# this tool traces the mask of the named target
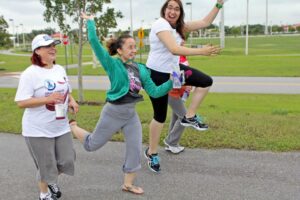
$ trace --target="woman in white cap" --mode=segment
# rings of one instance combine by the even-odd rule
[[[61,42],[56,40],[45,34],[40,34],[35,37],[32,42],[32,55],[31,60],[32,64],[22,73],[16,95],[15,100],[20,108],[25,108],[22,121],[22,134],[25,138],[26,143],[37,169],[37,178],[40,191],[40,200],[55,200],[61,197],[61,192],[57,184],[58,175],[62,173],[70,175],[74,175],[74,168],[75,152],[73,148],[72,137],[68,121],[67,113],[68,109],[74,113],[78,112],[78,105],[74,99],[70,94],[71,90],[66,73],[63,67],[55,63],[56,57],[56,45]]]

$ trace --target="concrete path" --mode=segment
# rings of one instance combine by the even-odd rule
[[[245,151],[222,149],[222,150],[188,149],[178,155],[173,155],[165,152],[161,147],[159,151],[161,158],[162,170],[161,174],[154,174],[147,169],[146,162],[142,157],[142,169],[139,173],[136,184],[142,186],[146,192],[142,197],[122,192],[120,188],[123,178],[121,169],[125,147],[124,143],[116,142],[110,142],[101,149],[93,153],[85,152],[78,140],[73,141],[77,156],[75,177],[61,176],[59,181],[63,194],[61,200],[97,200],[143,199],[176,200],[182,199],[191,200],[195,199],[206,200],[300,200],[300,152],[280,153]],[[25,200],[38,199],[38,191],[35,179],[35,167],[25,144],[23,137],[19,135],[0,133],[0,199],[7,200]]]
[[[213,77],[214,83],[210,91],[210,92],[227,93],[249,93],[272,94],[300,94],[300,77]],[[110,83],[107,76],[83,76],[83,89],[101,90],[105,90],[110,87]],[[7,74],[0,76],[0,87],[5,88],[16,88],[18,84],[20,73],[7,73]],[[73,88],[76,89],[78,88],[77,76],[69,76],[70,81]]]

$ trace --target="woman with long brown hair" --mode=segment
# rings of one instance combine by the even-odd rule
[[[168,80],[169,74],[176,70],[191,71],[192,73],[185,81],[186,86],[187,85],[195,86],[195,90],[189,107],[186,114],[181,121],[181,125],[188,127],[192,127],[199,131],[207,130],[208,126],[196,116],[196,113],[198,108],[208,92],[213,82],[211,77],[191,67],[189,67],[179,63],[179,55],[187,56],[198,55],[210,56],[219,54],[220,48],[209,45],[202,48],[190,48],[179,45],[185,38],[185,33],[197,30],[209,26],[213,21],[222,7],[223,5],[223,0],[217,0],[216,4],[206,17],[200,20],[188,22],[184,23],[184,16],[185,16],[181,0],[167,0],[162,6],[160,14],[161,16],[152,26],[149,37],[150,43],[150,51],[146,65],[151,71],[151,78],[158,85]],[[148,166],[151,171],[156,172],[160,172],[160,165],[157,150],[161,132],[167,115],[168,95],[155,99],[150,97],[154,111],[154,117],[150,124],[149,137],[149,147],[145,151],[145,156],[148,160]]]

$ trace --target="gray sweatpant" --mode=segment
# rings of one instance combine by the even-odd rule
[[[185,128],[185,127],[180,124],[180,122],[186,113],[186,109],[184,103],[181,99],[182,98],[175,98],[169,95],[168,99],[168,103],[171,108],[172,108],[172,112],[171,121],[169,127],[168,134],[165,140],[169,145],[174,146],[178,145],[182,134]]]
[[[84,148],[88,151],[94,151],[100,148],[110,140],[113,134],[114,134],[121,129],[124,134],[125,138],[126,147],[125,160],[123,166],[123,173],[131,173],[136,171],[141,168],[141,162],[142,140],[142,128],[140,120],[135,110],[135,103],[131,103],[119,105],[112,104],[110,103],[106,103],[102,110],[100,117],[97,123],[96,127],[92,133],[86,136],[84,144]]]
[[[38,137],[24,137],[28,148],[36,166],[37,170],[37,175],[36,177],[38,181],[44,181],[49,184],[57,183],[57,179],[59,174],[63,173],[69,175],[74,175],[74,163],[76,155],[73,146],[73,142],[71,133],[70,132],[63,135],[54,138]]]

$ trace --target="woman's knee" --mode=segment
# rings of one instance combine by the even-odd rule
[[[194,91],[194,93],[207,93],[209,91],[210,87],[196,87]]]
[[[166,120],[166,115],[154,115],[154,119],[158,122],[160,123],[164,123]]]
[[[100,141],[99,143],[94,141],[91,136],[92,135],[88,135],[85,139],[83,145],[84,149],[89,152],[92,152],[97,150],[102,147],[105,143],[104,144],[100,144]]]
[[[213,85],[213,81],[212,77],[209,76],[208,79],[207,84],[208,82],[208,86],[206,87],[209,87]]]
[[[70,170],[73,170],[74,168],[74,157],[69,156],[71,157],[66,158],[58,163],[57,165],[58,169],[59,172],[62,173],[66,172]]]

